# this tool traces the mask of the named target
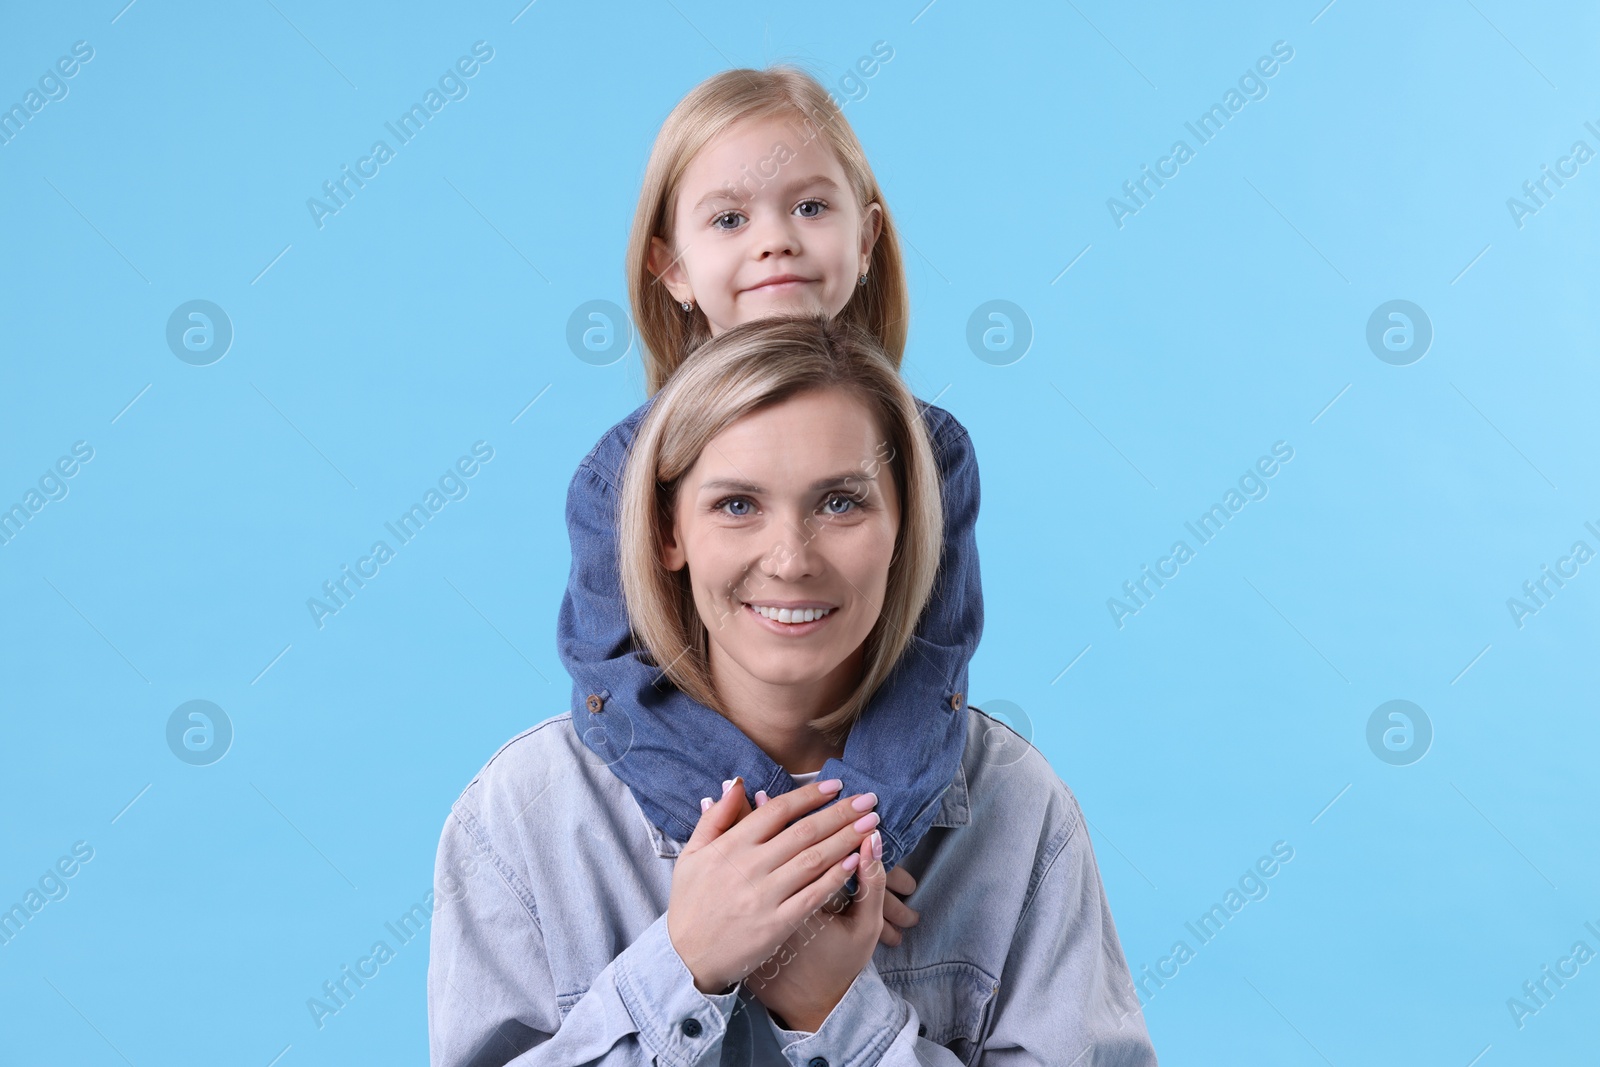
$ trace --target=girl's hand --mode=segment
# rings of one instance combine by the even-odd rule
[[[859,860],[858,848],[877,822],[873,793],[847,798],[823,810],[804,814],[837,796],[838,780],[808,785],[769,801],[756,811],[750,809],[740,779],[735,779],[720,799],[705,810],[674,866],[667,918],[668,936],[702,993],[721,994],[778,951],[781,945],[847,881]],[[881,925],[881,901],[878,924],[873,925],[874,940]],[[851,855],[850,867],[840,866]]]
[[[897,946],[902,942],[904,929],[917,924],[920,920],[919,913],[907,905],[902,898],[908,896],[915,890],[917,882],[902,864],[888,873],[883,908],[883,923],[879,939],[884,945]]]
[[[820,910],[809,916],[782,946],[747,979],[746,985],[770,1012],[776,1013],[785,1029],[816,1032],[872,957],[883,923],[886,875],[881,858],[881,835],[874,830],[852,857],[859,868],[859,891],[843,911]]]
[[[920,914],[902,900],[916,890],[917,881],[902,864],[888,872],[883,910],[884,919],[879,938],[881,943],[893,947],[899,945],[903,938],[903,930],[917,924],[920,920]],[[756,803],[758,807],[766,804],[767,798],[765,791],[757,791]]]

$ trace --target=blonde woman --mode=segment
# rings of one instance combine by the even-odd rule
[[[1021,759],[991,760],[985,734],[1007,727],[966,707],[966,744],[927,833],[906,860],[922,872],[920,922],[893,945],[880,943],[886,880],[872,797],[835,778],[812,781],[752,809],[737,781],[706,805],[686,842],[648,820],[629,788],[577,736],[590,722],[568,711],[513,738],[486,764],[452,807],[438,849],[428,989],[431,1054],[435,1066],[746,1064],[815,1067],[1115,1064],[1143,1067],[1156,1063],[1076,800],[1042,756],[1015,737]],[[640,428],[621,488],[618,563],[629,616],[641,644],[674,684],[716,710],[773,759],[804,775],[817,719],[839,714],[850,728],[906,654],[916,620],[927,608],[940,550],[939,477],[921,409],[871,335],[825,316],[769,318],[733,327],[698,349],[659,394]],[[789,604],[790,622],[772,618],[772,604]],[[859,892],[840,893],[858,871]]]

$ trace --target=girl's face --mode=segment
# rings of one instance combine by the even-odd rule
[[[745,322],[781,314],[826,312],[832,318],[845,307],[870,264],[871,251],[882,228],[882,211],[876,202],[863,208],[857,204],[843,168],[819,136],[808,139],[797,119],[766,118],[741,121],[705,146],[689,163],[675,194],[675,217],[671,243],[652,236],[648,266],[678,302],[694,301],[707,318],[712,336]]]
[[[867,406],[847,390],[819,388],[744,416],[714,437],[678,486],[672,528],[662,556],[671,571],[687,567],[696,607],[709,632],[711,674],[720,694],[759,692],[759,686],[822,686],[821,696],[842,702],[861,677],[865,641],[880,613],[901,516],[893,473],[883,458],[892,454]]]

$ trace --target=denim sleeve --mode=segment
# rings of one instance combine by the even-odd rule
[[[594,667],[625,656],[634,648],[620,581],[617,533],[620,503],[619,484],[632,440],[623,423],[613,427],[577,469],[569,483],[564,509],[571,550],[571,569],[559,613],[558,650],[564,665],[575,680],[575,697],[597,689]],[[584,705],[575,703],[574,713]]]
[[[870,1067],[876,1063],[886,1067],[962,1067],[962,1060],[951,1050],[916,1034],[921,1023],[914,1007],[884,984],[873,961],[869,961],[816,1032],[787,1030],[774,1021],[770,1022],[786,1061],[794,1067],[806,1067],[819,1061],[844,1067]]]
[[[950,697],[960,693],[965,704],[968,664],[979,643],[983,626],[982,588],[975,532],[980,500],[979,470],[972,441],[966,429],[948,411],[919,401],[932,443],[941,485],[943,539],[937,575],[927,608],[919,618],[900,669],[893,672],[872,698],[872,704],[898,707],[925,720],[931,707],[954,712]],[[964,748],[966,715],[950,715],[958,724]]]
[[[739,999],[740,986],[720,995],[702,994],[671,942],[663,913],[599,973],[562,1020],[536,907],[523,880],[515,877],[470,811],[458,808],[447,820],[437,855],[435,886],[455,889],[438,902],[432,923],[426,992],[431,1067],[576,1067],[581,1064],[629,1067],[718,1063],[729,1019]]]
[[[1155,1067],[1157,1062],[1108,904],[1085,821],[1075,798],[1071,798],[1064,839],[1051,856],[1015,931],[978,1063],[988,1067],[1013,1067],[1091,1062],[1099,1067]]]
[[[982,590],[975,532],[980,502],[979,470],[973,445],[966,429],[949,412],[930,404],[923,407],[940,474],[944,524],[939,573],[930,603],[913,634],[926,657],[937,667],[920,676],[912,671],[889,692],[891,699],[904,699],[903,690],[929,689],[934,682],[945,687],[936,694],[918,693],[922,700],[952,691],[965,694],[967,665],[977,648],[983,628]]]
[[[1073,799],[1068,824],[1043,854],[1048,858],[1018,922],[975,1064],[979,1067],[1053,1067],[1091,1063],[1099,1067],[1156,1067],[1157,1062],[1109,909],[1081,812]],[[795,1067],[807,1067],[816,1056],[843,1067],[920,1067],[955,1067],[961,1062],[951,1050],[917,1035],[919,1021],[915,1008],[883,983],[871,960],[816,1032],[792,1031],[771,1023],[787,1061]]]

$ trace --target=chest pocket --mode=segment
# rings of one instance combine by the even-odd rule
[[[887,987],[904,998],[914,1007],[925,1030],[919,1036],[948,1048],[965,1063],[971,1063],[986,1034],[987,1024],[998,989],[998,980],[977,966],[966,962],[947,962],[920,967],[879,972]]]

